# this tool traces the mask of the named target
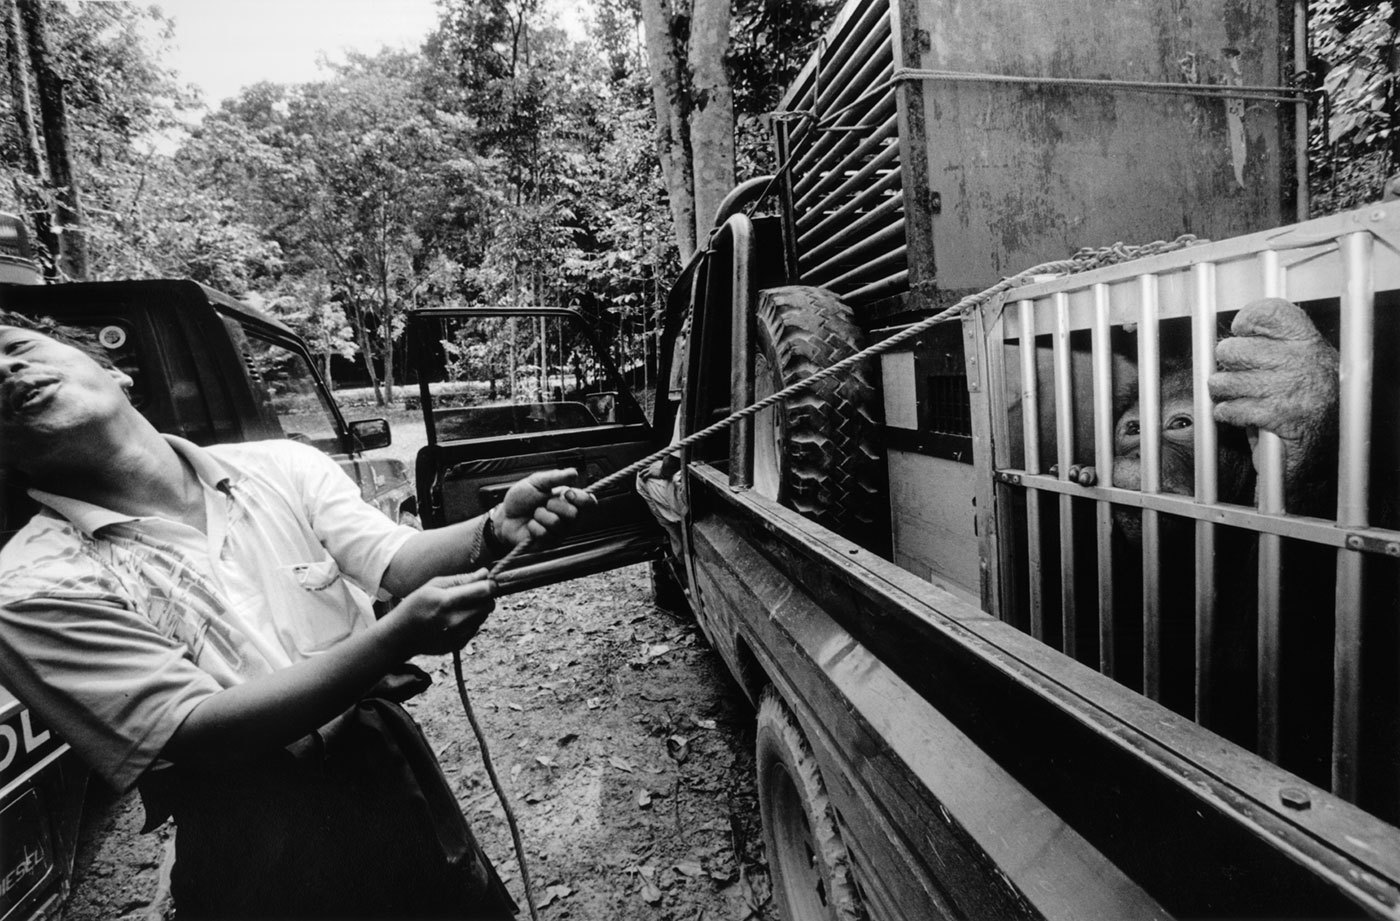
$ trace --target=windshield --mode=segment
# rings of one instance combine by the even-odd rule
[[[339,453],[343,450],[337,421],[323,389],[317,385],[317,379],[306,357],[301,354],[260,335],[257,330],[226,320],[245,363],[254,386],[254,397],[262,402],[264,414],[276,418],[285,437],[314,446],[327,453]]]

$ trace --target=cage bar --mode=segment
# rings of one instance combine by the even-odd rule
[[[833,68],[838,68],[873,34],[883,34],[887,36],[890,32],[890,9],[888,3],[874,2],[869,4],[842,27],[842,34],[834,44],[826,47],[816,69],[807,72],[796,97],[788,96],[784,103],[784,108],[789,111],[814,108],[818,101],[818,93],[823,98],[829,98],[829,93],[840,87],[832,82],[831,75]]]
[[[1094,457],[1099,484],[1111,485],[1114,450],[1113,382],[1110,330],[1111,303],[1108,285],[1100,283],[1093,286],[1093,321],[1091,337],[1093,392]],[[1112,528],[1113,504],[1101,497],[1096,502],[1096,540],[1098,569],[1097,590],[1097,605],[1100,671],[1111,678],[1116,674],[1113,584],[1110,575],[1113,571]]]
[[[851,37],[864,36],[858,44],[853,40],[843,43],[823,66],[820,79],[822,84],[821,94],[813,107],[818,118],[824,117],[831,111],[850,104],[859,94],[876,85],[877,81],[870,72],[882,56],[887,59],[892,58],[890,8],[875,4],[862,18],[869,24]]]
[[[843,299],[852,304],[859,304],[882,297],[889,296],[901,291],[907,290],[909,283],[909,269],[903,269],[890,275],[853,290],[843,295]]]
[[[859,282],[867,281],[872,278],[881,278],[894,271],[898,271],[907,266],[907,245],[902,245],[878,255],[874,258],[853,268],[824,284],[840,293],[844,293],[845,286],[854,285]]]
[[[1257,585],[1258,589],[1257,683],[1258,691],[1258,750],[1264,757],[1276,762],[1279,756],[1279,725],[1280,685],[1282,540],[1277,535],[1261,534],[1259,540]],[[1255,458],[1257,470],[1257,508],[1262,514],[1279,515],[1285,512],[1283,474],[1284,467],[1282,442],[1276,434],[1259,430]],[[1265,249],[1258,256],[1263,297],[1284,297],[1284,283],[1279,252]]]
[[[1059,292],[1052,296],[1055,330],[1052,343],[1055,403],[1057,461],[1060,480],[1067,481],[1074,456],[1074,414],[1070,356],[1070,325],[1067,293]],[[1058,498],[1061,581],[1061,612],[1063,651],[1070,656],[1077,656],[1077,613],[1073,516],[1073,497],[1063,492]]]
[[[885,147],[856,173],[831,198],[834,202],[853,189],[860,189],[850,199],[831,211],[819,209],[801,213],[798,217],[799,241],[804,248],[815,248],[811,241],[829,232],[831,225],[847,217],[861,207],[874,207],[873,203],[891,197],[902,205],[902,197],[896,194],[902,186],[899,168],[899,147],[892,144]],[[870,178],[882,169],[889,172],[871,182]]]
[[[1374,245],[1372,234],[1364,231],[1344,235],[1338,241],[1344,269],[1345,287],[1341,305],[1339,436],[1337,524],[1344,528],[1364,527],[1368,524],[1369,474],[1374,367],[1375,288],[1372,257]],[[1338,550],[1335,612],[1332,776],[1333,792],[1353,802],[1357,795],[1357,767],[1360,744],[1363,556],[1358,550]]]
[[[847,236],[854,234],[865,235],[876,231],[880,228],[901,219],[903,202],[900,196],[891,194],[882,196],[880,192],[861,194],[831,216],[846,217],[858,209],[869,208],[845,227],[835,230],[832,235],[803,254],[802,261],[809,264],[826,257],[839,248]],[[897,184],[898,177],[891,174]],[[888,184],[885,178],[880,183]],[[827,229],[820,226],[815,230]]]
[[[1032,317],[1033,301],[1022,300],[1017,303],[1020,335],[1021,393],[1024,451],[1024,466],[1027,473],[1036,474],[1040,473],[1039,458],[1039,415],[1034,326]],[[1027,518],[1027,563],[1031,634],[1038,640],[1045,640],[1042,559],[1040,524],[1039,491],[1032,487],[1026,490]]]
[[[794,165],[795,191],[799,208],[808,210],[812,202],[849,176],[861,158],[869,156],[870,146],[896,134],[893,120],[897,102],[892,93],[869,99],[869,108],[857,113],[865,121],[874,121],[881,127],[867,132],[847,131],[829,132]],[[827,137],[835,139],[831,144],[824,143]]]
[[[796,206],[801,212],[821,211],[831,207],[831,202],[855,188],[852,180],[859,174],[858,166],[896,135],[898,120],[894,95],[888,95],[881,98],[869,115],[873,119],[880,119],[879,125],[868,136],[861,138],[858,134],[848,133],[844,136],[859,141],[848,146],[839,144],[819,162],[812,167],[813,171],[805,176],[817,178],[806,190],[799,187]]]
[[[1160,491],[1161,382],[1158,308],[1159,294],[1158,276],[1151,274],[1139,275],[1138,355],[1140,452],[1140,488],[1143,493],[1154,494]],[[1145,695],[1157,701],[1161,696],[1161,656],[1162,634],[1160,543],[1159,511],[1145,507],[1141,514],[1142,554],[1143,676]]]
[[[1194,495],[1199,504],[1212,505],[1218,502],[1218,437],[1208,385],[1210,375],[1216,370],[1217,314],[1215,266],[1211,263],[1201,263],[1192,267],[1192,354],[1194,462]],[[1216,641],[1216,603],[1218,584],[1216,565],[1216,525],[1204,519],[1195,521],[1195,585],[1194,604],[1196,628],[1195,673],[1195,719],[1205,725],[1211,724],[1214,697],[1213,651]]]
[[[861,233],[853,227],[841,231],[830,239],[835,245],[850,244],[847,248],[826,259],[823,263],[806,270],[806,277],[816,284],[822,284],[829,278],[853,263],[860,264],[863,258],[871,255],[878,256],[889,252],[889,245],[904,241],[905,219],[897,214],[895,222],[875,232]]]

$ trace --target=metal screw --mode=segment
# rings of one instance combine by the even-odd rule
[[[1400,557],[1400,542],[1390,542],[1386,544],[1385,549],[1386,554],[1395,557]]]
[[[1022,479],[1020,475],[1013,475],[1011,481],[1013,485],[1021,485]]]
[[[1348,549],[1355,550],[1360,550],[1363,546],[1363,542],[1361,538],[1357,536],[1348,536],[1346,540],[1346,545]]]
[[[1280,790],[1279,794],[1282,804],[1294,810],[1308,810],[1311,806],[1311,801],[1309,796],[1302,788],[1286,787]]]

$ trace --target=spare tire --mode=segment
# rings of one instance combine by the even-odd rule
[[[849,539],[880,553],[888,543],[885,457],[880,438],[882,411],[877,381],[878,367],[872,359],[756,415],[755,420],[754,455],[754,490],[760,494],[788,506]],[[755,400],[759,400],[859,352],[864,346],[864,335],[854,321],[851,308],[831,292],[818,287],[788,286],[760,291],[756,322]]]

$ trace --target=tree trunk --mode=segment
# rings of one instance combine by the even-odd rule
[[[57,266],[60,274],[76,280],[84,280],[88,273],[87,256],[80,192],[73,172],[69,150],[64,82],[60,74],[52,66],[39,0],[15,0],[28,43],[38,97],[50,178],[55,195],[55,227],[58,237]]]
[[[388,302],[383,305],[384,312],[383,329],[383,336],[385,344],[384,357],[384,372],[386,405],[392,404],[394,400],[394,358],[393,319]]]
[[[352,297],[352,306],[355,316],[355,327],[358,332],[360,341],[360,349],[368,375],[372,385],[376,406],[384,406],[385,402],[381,392],[379,381],[374,366],[373,357],[364,316],[358,297]]]
[[[706,242],[719,206],[735,184],[735,167],[733,93],[724,61],[729,51],[730,0],[694,0],[689,46],[693,107],[690,114],[690,137],[693,162],[693,185],[697,243],[702,245]]]
[[[667,191],[681,262],[686,262],[696,249],[696,207],[689,133],[689,90],[684,72],[684,36],[689,27],[689,17],[685,11],[673,11],[670,0],[640,0],[648,56],[657,129],[656,143]]]
[[[21,138],[22,171],[32,180],[26,184],[18,174],[13,179],[14,193],[19,206],[32,220],[38,245],[48,254],[44,261],[50,265],[57,250],[57,241],[54,236],[46,204],[39,190],[46,185],[47,171],[44,165],[44,157],[34,113],[18,8],[10,1],[0,5],[4,17],[6,57],[11,93],[11,106]]]
[[[517,334],[516,317],[510,317],[508,321],[509,329],[509,361],[508,365],[509,377],[509,391],[512,404],[518,402],[517,391],[516,353],[517,344],[516,339]]]

